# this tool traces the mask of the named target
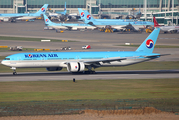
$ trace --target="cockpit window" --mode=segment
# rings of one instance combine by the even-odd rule
[[[10,58],[6,58],[3,60],[10,60]]]

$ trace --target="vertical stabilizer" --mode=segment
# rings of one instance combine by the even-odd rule
[[[40,14],[45,14],[46,10],[47,10],[48,4],[44,4],[39,11],[35,13],[35,15],[40,16],[42,15]]]
[[[44,14],[43,13],[45,24],[46,25],[50,25],[54,23],[52,22],[51,21],[45,14]]]
[[[160,26],[157,21],[155,17],[153,17],[154,25],[154,27],[160,27]]]
[[[84,11],[85,17],[85,22],[86,20],[88,24],[89,23],[92,22],[92,24],[95,20],[90,14],[87,10]]]
[[[87,10],[83,10],[80,8],[78,8],[79,14],[80,15],[82,20],[86,23],[93,23],[95,20],[90,14]]]
[[[64,15],[66,15],[66,3],[65,1],[64,11]]]
[[[66,11],[67,13],[66,8],[66,3],[65,1],[64,10],[63,12],[55,12],[58,14],[66,15]]]
[[[80,8],[78,8],[79,16],[80,14],[81,19],[85,19],[85,15],[83,10]]]
[[[155,29],[145,40],[138,48],[138,49],[135,51],[140,52],[152,53],[157,40],[160,30],[160,28],[155,28]]]

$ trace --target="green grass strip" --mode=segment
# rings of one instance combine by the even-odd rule
[[[15,101],[34,101],[57,100],[68,100],[72,99],[75,100],[82,99],[80,100],[99,99],[136,99],[163,98],[179,98],[178,93],[179,95],[179,79],[150,79],[134,80],[136,79],[130,80],[124,80],[118,79],[120,80],[87,80],[83,81],[83,80],[78,81],[78,80],[74,83],[71,81],[46,81],[24,82],[1,82],[0,87],[0,102]]]
[[[41,40],[50,40],[46,38],[36,38],[22,37],[12,37],[4,36],[0,36],[0,40],[12,40],[25,41],[36,41],[41,42]],[[50,38],[51,42],[62,42],[62,40],[55,39],[51,39]],[[68,42],[75,42],[73,41],[69,41],[68,39]]]
[[[11,51],[9,47],[7,48],[0,48],[0,52],[11,52],[9,51],[14,52],[18,52],[16,51]],[[23,52],[34,51],[34,48],[23,48],[22,50]],[[0,60],[1,58],[3,56],[0,56]]]

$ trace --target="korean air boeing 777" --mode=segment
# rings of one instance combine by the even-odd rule
[[[6,14],[0,14],[0,20],[7,21],[11,21],[12,22],[17,20],[21,20],[34,19],[38,17],[42,17],[40,16],[45,13],[47,9],[48,5],[49,4],[44,4],[41,8],[40,10],[35,13],[20,13]]]
[[[45,68],[49,71],[59,71],[63,68],[68,68],[66,69],[70,72],[85,72],[85,68],[87,68],[89,73],[94,73],[94,71],[92,71],[92,68],[96,69],[95,68],[107,66],[124,66],[139,63],[158,58],[162,55],[154,52],[153,54],[153,50],[157,40],[160,30],[160,28],[156,28],[144,41],[137,49],[136,51],[128,51],[124,52],[118,51],[110,51],[112,52],[106,51],[85,52],[43,52],[25,53],[21,53],[15,54],[8,56],[1,62],[3,65],[11,67],[14,71],[13,74],[16,74],[16,68]]]
[[[154,24],[153,22],[145,21],[140,21],[128,20],[120,19],[122,20],[117,20],[105,19],[107,20],[103,19],[105,20],[100,19],[98,20],[99,19],[94,19],[89,13],[89,12],[85,10],[84,12],[81,8],[78,8],[78,10],[82,20],[84,20],[85,23],[101,28],[105,28],[107,26],[111,26],[112,28],[120,30],[121,29],[126,28],[130,25],[132,25],[135,29],[136,30],[142,29],[147,27],[148,26],[153,26]]]
[[[51,27],[55,29],[67,29],[71,30],[84,29],[92,29],[92,30],[96,28],[95,26],[92,26],[88,24],[83,24],[79,23],[81,24],[74,23],[76,24],[70,23],[71,24],[67,23],[69,24],[65,23],[57,23],[51,22],[49,18],[45,15],[44,16],[45,25],[48,27]]]

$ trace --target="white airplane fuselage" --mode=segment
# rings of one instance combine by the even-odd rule
[[[160,27],[162,31],[166,31],[169,32],[175,30],[179,30],[179,26],[162,26]]]

